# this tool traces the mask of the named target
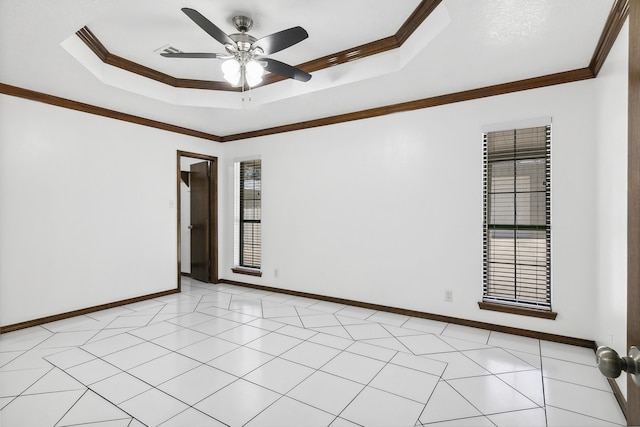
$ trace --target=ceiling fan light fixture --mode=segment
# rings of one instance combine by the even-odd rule
[[[247,61],[245,68],[245,74],[247,83],[251,87],[255,86],[262,81],[262,77],[264,73],[264,69],[262,65],[258,62],[254,60]]]
[[[271,34],[259,39],[247,33],[252,28],[253,22],[251,18],[241,15],[235,16],[232,22],[239,32],[228,35],[195,9],[187,8],[180,9],[197,25],[226,48],[227,54],[192,52],[161,52],[162,57],[179,58],[213,58],[225,60],[221,66],[224,79],[235,87],[242,87],[243,92],[246,85],[252,87],[261,83],[265,71],[287,78],[305,82],[311,79],[311,75],[302,70],[274,59],[266,58],[262,55],[275,53],[301,42],[308,37],[308,33],[300,26],[294,27]]]
[[[232,85],[235,86],[239,85],[241,74],[241,67],[239,62],[234,58],[226,60],[222,63],[221,67],[223,74],[224,79]]]

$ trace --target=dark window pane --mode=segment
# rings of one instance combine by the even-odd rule
[[[259,160],[241,162],[240,167],[240,255],[240,265],[245,267],[260,268],[261,262],[261,161]]]

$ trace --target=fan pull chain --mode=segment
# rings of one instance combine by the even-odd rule
[[[247,86],[246,82],[246,78],[244,72],[241,75],[241,97],[243,104],[245,101],[245,86]],[[251,102],[252,95],[251,86],[249,86],[248,95],[248,102]]]
[[[245,102],[245,82],[243,81],[241,88],[241,96],[242,102]],[[251,86],[247,86],[249,87],[248,92],[248,102],[251,102],[252,100],[252,88]]]

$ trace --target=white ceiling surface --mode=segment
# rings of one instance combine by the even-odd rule
[[[226,135],[298,122],[580,68],[588,65],[614,0],[445,0],[400,49],[314,72],[311,82],[284,81],[251,90],[251,102],[242,102],[240,93],[173,88],[102,64],[76,40],[74,33],[86,24],[112,53],[179,78],[220,80],[218,72],[219,60],[181,60],[160,57],[154,50],[169,44],[184,51],[223,52],[223,48],[180,11],[181,7],[191,7],[199,11],[227,33],[235,32],[229,20],[236,14],[246,14],[255,20],[250,33],[258,38],[299,24],[309,32],[309,39],[271,56],[276,59],[294,65],[395,34],[418,4],[419,0],[271,0],[267,2],[256,0],[0,0],[0,82],[217,135]]]

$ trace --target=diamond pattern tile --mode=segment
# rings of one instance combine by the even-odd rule
[[[424,319],[231,285],[209,285],[184,277],[180,293],[0,335],[0,425],[56,427],[87,425],[117,427],[170,426],[321,426],[344,427],[367,426],[608,426],[625,425],[624,417],[608,385],[596,368],[593,350]]]

